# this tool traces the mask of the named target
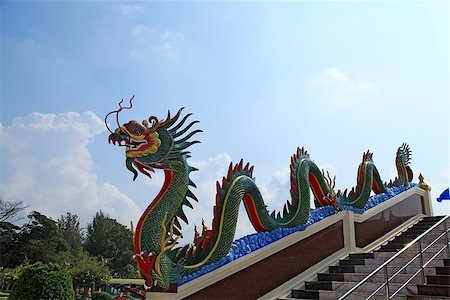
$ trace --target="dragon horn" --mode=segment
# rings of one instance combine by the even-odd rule
[[[106,115],[105,120],[105,124],[107,128],[110,133],[114,133],[113,132],[109,127],[107,123],[107,119],[109,116],[110,115],[116,113],[116,121],[118,125],[119,129],[120,127],[120,125],[118,117],[119,113],[120,112],[124,109],[131,109],[132,107],[132,100],[133,100],[135,95],[133,95],[130,99],[130,106],[128,107],[122,107],[123,98],[119,103],[119,109],[114,111],[112,111]]]

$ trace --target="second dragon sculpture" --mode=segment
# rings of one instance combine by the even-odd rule
[[[133,97],[129,107],[123,107],[119,102],[119,109],[108,114],[104,120],[110,133],[108,142],[125,147],[126,166],[134,175],[134,180],[138,175],[138,171],[147,176],[156,169],[163,170],[165,177],[164,183],[159,193],[146,209],[136,226],[134,242],[134,252],[139,266],[146,278],[147,289],[158,287],[165,290],[178,280],[181,274],[190,274],[205,265],[219,260],[228,254],[235,235],[239,205],[243,202],[249,218],[255,229],[259,232],[281,228],[294,227],[308,222],[310,210],[310,190],[312,190],[316,207],[331,205],[337,210],[347,205],[362,209],[367,202],[372,190],[375,194],[384,193],[388,186],[407,185],[412,179],[412,172],[409,167],[410,153],[408,145],[404,144],[397,150],[396,163],[399,176],[388,184],[383,183],[372,159],[372,153],[368,152],[364,153],[357,175],[357,185],[348,192],[334,192],[335,181],[318,168],[303,148],[299,148],[291,158],[290,173],[291,186],[290,190],[291,200],[286,202],[283,211],[277,213],[268,211],[258,188],[253,179],[253,167],[240,161],[237,165],[230,164],[227,175],[216,186],[217,190],[211,229],[207,229],[204,224],[202,235],[195,229],[195,239],[193,243],[180,248],[174,248],[181,236],[180,220],[189,223],[183,211],[183,206],[192,207],[191,200],[198,201],[192,191],[195,185],[189,177],[190,172],[197,170],[188,164],[189,153],[188,148],[199,141],[190,139],[202,130],[190,130],[198,121],[187,122],[191,114],[181,117],[182,108],[172,118],[170,111],[164,121],[153,116],[142,122],[133,121],[120,125],[119,114],[123,109],[131,109]],[[107,124],[107,117],[113,114],[116,116],[117,129],[111,131]]]

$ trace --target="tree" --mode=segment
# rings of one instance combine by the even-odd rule
[[[64,239],[60,229],[53,220],[37,212],[33,211],[28,215],[29,221],[20,228],[8,222],[0,222],[0,266],[9,268],[17,266],[26,261],[33,263],[40,261],[43,262],[54,262],[58,254],[69,250],[69,245]]]
[[[133,239],[131,231],[114,219],[108,217],[101,211],[94,216],[92,223],[88,224],[85,245],[86,249],[90,255],[95,256],[106,261],[106,265],[112,270],[114,277],[121,276],[134,276],[137,270],[136,265],[132,258],[133,256]]]
[[[3,283],[3,284],[0,289],[0,290],[4,290],[9,291],[15,284],[19,278],[24,268],[28,266],[30,264],[25,263],[25,264],[20,265],[13,268],[8,268],[2,269],[0,275],[2,279]]]
[[[32,263],[39,261],[44,262],[51,262],[57,253],[69,250],[68,246],[63,237],[55,221],[35,211],[33,211],[28,217],[31,221],[22,229],[23,243],[26,250],[26,256],[30,261]]]
[[[53,263],[45,264],[39,262],[24,268],[8,299],[12,300],[35,299],[74,299],[74,292],[71,278],[69,274],[59,266]]]
[[[99,287],[106,284],[111,277],[111,274],[109,270],[103,262],[99,262],[94,258],[84,254],[73,266],[70,270],[70,273],[72,277],[74,287],[78,290],[83,290],[87,292],[88,288],[93,286]]]
[[[66,251],[68,250],[68,246],[63,237],[55,221],[33,210],[28,216],[30,221],[22,227],[19,237],[18,244],[18,252],[20,253],[22,261],[17,264],[21,264],[23,260],[28,259],[32,263],[40,261],[45,263],[53,261],[57,253]]]
[[[99,287],[107,283],[111,276],[110,270],[106,267],[104,262],[99,261],[94,257],[89,256],[86,251],[81,251],[75,254],[67,252],[63,252],[58,255],[55,261],[71,274],[74,289],[78,292],[83,293],[86,298],[88,289],[94,285]]]
[[[0,265],[3,267],[14,267],[21,264],[25,261],[32,263],[40,261],[43,262],[52,262],[57,253],[67,251],[68,249],[68,244],[63,238],[61,233],[55,221],[37,212],[33,211],[28,215],[29,221],[20,228],[8,222],[0,222]]]
[[[58,219],[57,223],[60,230],[63,238],[67,243],[71,252],[71,253],[75,254],[82,250],[82,242],[83,238],[81,229],[80,228],[80,222],[79,218],[76,214],[72,214],[68,211],[65,216],[63,215]]]
[[[22,211],[28,207],[29,206],[24,206],[22,201],[19,201],[13,202],[0,199],[0,222],[10,221],[13,222],[18,220],[16,217],[18,213]]]
[[[13,267],[19,264],[20,258],[21,257],[20,253],[20,249],[18,249],[20,231],[19,227],[11,223],[7,222],[0,222],[0,266],[4,267]]]

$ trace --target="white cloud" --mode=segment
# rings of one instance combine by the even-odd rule
[[[349,78],[345,73],[338,69],[333,67],[330,67],[313,79],[313,83],[324,93],[329,97],[337,104],[341,106],[348,106],[365,100],[371,94],[377,91],[378,87],[375,83],[368,81],[355,81]]]
[[[144,8],[142,5],[138,4],[118,4],[114,5],[114,9],[115,9],[125,16],[131,16],[144,12]]]
[[[278,210],[282,209],[284,204],[290,197],[289,191],[290,189],[290,170],[288,166],[284,168],[274,172],[270,177],[269,182],[265,183],[261,183],[257,181],[259,187],[264,200],[267,205],[270,212],[275,209]]]
[[[1,170],[0,197],[6,200],[23,201],[32,210],[36,210],[55,219],[68,211],[79,215],[83,224],[87,223],[97,211],[101,210],[124,224],[128,224],[129,220],[138,218],[140,211],[133,201],[111,184],[98,182],[94,167],[94,163],[87,147],[93,137],[104,131],[103,121],[90,111],[80,114],[72,112],[57,114],[47,114],[35,113],[14,119],[11,126],[0,127],[0,153],[2,158],[0,162]]]
[[[161,54],[168,58],[174,59],[179,58],[179,46],[185,39],[184,35],[178,32],[174,32],[152,28],[138,23],[131,32],[132,40],[134,44],[130,52],[130,56],[134,58],[141,58],[150,57],[156,54]]]

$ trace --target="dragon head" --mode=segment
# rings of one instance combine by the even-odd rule
[[[148,128],[147,122],[140,123],[134,120],[133,120],[120,126],[112,133],[110,135],[108,139],[110,143],[116,144],[126,147],[125,153],[127,158],[133,159],[153,155],[158,151],[161,145],[161,140],[159,137],[159,133]]]
[[[199,121],[194,121],[179,131],[186,120],[191,114],[186,115],[178,124],[174,126],[180,115],[183,109],[182,107],[174,117],[171,117],[170,110],[166,119],[160,121],[157,117],[152,116],[147,120],[140,122],[133,120],[121,125],[119,122],[119,114],[123,109],[132,109],[132,102],[134,95],[130,100],[130,107],[122,107],[123,99],[119,104],[119,109],[111,112],[105,117],[105,123],[110,133],[108,141],[116,145],[126,147],[126,166],[134,175],[133,181],[137,178],[138,173],[135,168],[147,176],[151,177],[150,172],[154,172],[154,168],[163,169],[170,169],[180,156],[188,153],[185,149],[195,143],[200,143],[196,141],[189,142],[188,139],[202,130],[195,130],[179,140],[174,140],[188,131],[190,127]],[[116,122],[118,126],[114,131],[110,130],[107,123],[107,118],[112,114],[116,114]]]

